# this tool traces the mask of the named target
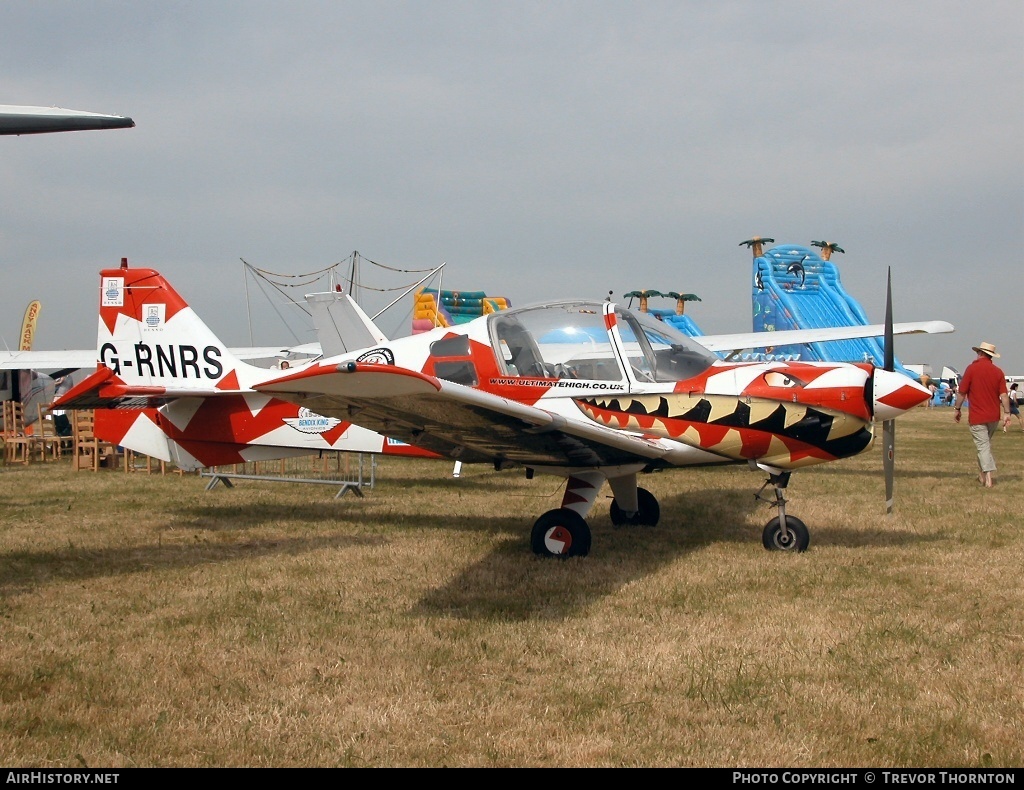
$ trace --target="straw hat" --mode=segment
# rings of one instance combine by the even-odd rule
[[[991,358],[999,358],[1000,356],[995,349],[995,345],[987,342],[983,342],[976,346],[972,347],[972,350],[979,353],[984,353]]]

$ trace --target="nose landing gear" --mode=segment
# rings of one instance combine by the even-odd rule
[[[778,508],[778,515],[767,523],[762,534],[762,543],[767,550],[780,551],[805,552],[809,544],[809,533],[805,524],[798,518],[786,514],[784,491],[788,485],[791,472],[769,473],[769,477],[755,495],[756,499],[770,503]],[[762,496],[762,492],[770,485],[774,487],[775,496],[774,500]]]

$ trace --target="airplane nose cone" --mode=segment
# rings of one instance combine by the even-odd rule
[[[883,421],[892,419],[925,402],[931,397],[931,392],[923,385],[903,374],[882,369],[876,369],[874,373],[874,419]]]

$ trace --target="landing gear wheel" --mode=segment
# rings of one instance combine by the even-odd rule
[[[644,488],[637,488],[638,510],[631,518],[625,514],[614,499],[610,507],[610,516],[614,526],[632,525],[649,526],[656,526],[660,517],[660,506],[656,497]]]
[[[763,545],[767,550],[776,551],[805,552],[809,544],[809,531],[803,522],[795,517],[786,515],[787,534],[783,534],[779,517],[775,517],[768,522],[764,529],[762,537]]]
[[[572,510],[561,508],[546,512],[535,522],[531,536],[531,546],[534,553],[542,556],[558,557],[587,556],[591,546],[591,531],[584,518]]]

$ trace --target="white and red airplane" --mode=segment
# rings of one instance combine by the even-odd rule
[[[804,522],[786,514],[784,492],[793,470],[857,455],[872,446],[876,422],[891,420],[928,399],[929,391],[904,375],[868,364],[724,361],[711,352],[763,347],[765,333],[689,338],[651,316],[605,301],[564,301],[503,311],[462,324],[388,342],[358,308],[347,313],[358,334],[371,341],[357,351],[320,325],[325,356],[284,371],[257,368],[234,357],[157,270],[129,267],[124,259],[120,268],[101,271],[98,370],[54,403],[59,408],[114,408],[102,438],[189,468],[327,449],[364,449],[337,445],[347,432],[372,451],[418,452],[455,460],[560,476],[567,480],[561,507],[545,512],[533,525],[531,544],[537,555],[586,556],[592,543],[587,517],[606,480],[614,493],[610,516],[614,524],[656,525],[661,510],[655,497],[637,484],[639,473],[675,467],[746,464],[766,472],[779,513],[764,528],[763,543],[767,549],[804,551],[810,538]],[[885,325],[772,333],[771,344],[886,334],[889,348],[894,334],[953,331],[952,325],[939,321],[892,325],[890,312]],[[328,429],[300,443],[293,440],[303,421]]]

